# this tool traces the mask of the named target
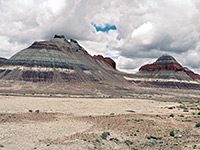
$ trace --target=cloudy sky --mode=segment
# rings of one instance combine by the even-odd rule
[[[200,73],[200,1],[198,0],[0,0],[0,56],[8,58],[17,52],[27,47],[35,41],[51,39],[56,34],[62,34],[69,38],[76,39],[91,55],[100,54],[113,58],[117,63],[117,68],[122,71],[135,72],[142,65],[153,62],[157,58],[163,54],[169,54],[174,56],[181,64],[190,68],[199,73]]]

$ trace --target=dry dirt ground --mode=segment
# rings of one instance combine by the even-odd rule
[[[102,150],[134,150],[139,149],[159,150],[178,149],[176,150],[200,149],[200,127],[198,127],[198,123],[200,123],[200,101],[183,102],[181,103],[159,101],[139,99],[129,99],[117,98],[113,99],[105,98],[77,98],[35,97],[5,96],[0,96],[0,150],[29,150],[33,149],[46,150],[91,150],[95,149]]]

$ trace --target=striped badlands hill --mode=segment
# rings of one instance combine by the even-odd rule
[[[98,56],[93,57],[87,53],[87,51],[79,45],[77,41],[71,39],[70,41],[66,40],[64,36],[55,35],[54,39],[47,41],[35,42],[29,47],[19,52],[6,61],[0,68],[0,79],[11,80],[17,80],[37,82],[66,82],[70,83],[89,82],[95,83],[116,84],[127,84],[126,80],[121,76],[115,68],[115,64],[113,60],[109,58],[97,57]]]
[[[145,65],[140,68],[138,73],[134,74],[125,74],[125,78],[130,82],[134,82],[140,84],[138,85],[147,86],[151,86],[175,88],[184,88],[199,89],[200,87],[200,75],[196,74],[190,70],[181,66],[172,56],[168,55],[164,55],[159,58],[153,64],[149,64]]]

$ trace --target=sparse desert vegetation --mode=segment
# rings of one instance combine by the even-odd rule
[[[81,149],[95,150],[103,149],[107,150],[114,149],[119,150],[162,149],[181,149],[185,150],[192,149],[200,149],[200,130],[199,101],[177,103],[145,100],[121,99],[83,99],[73,98],[75,99],[55,98],[51,99],[47,98],[35,98],[28,97],[28,104],[27,101],[27,97],[12,97],[6,96],[1,98],[6,98],[8,101],[0,101],[5,106],[1,108],[0,119],[0,131],[2,134],[0,137],[0,148],[11,149],[15,146],[18,150],[22,146],[26,149]],[[25,140],[27,144],[22,145],[22,144]],[[10,138],[11,142],[5,142]],[[182,111],[187,108],[188,112]],[[15,103],[11,103],[15,98]],[[13,108],[12,112],[10,112],[11,108]],[[15,135],[19,135],[17,139]],[[18,102],[22,105],[17,105]],[[115,105],[115,107],[110,106]],[[22,109],[26,106],[24,110]]]

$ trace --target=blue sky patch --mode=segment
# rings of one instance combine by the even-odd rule
[[[100,26],[96,26],[98,25],[92,23],[92,24],[96,29],[97,33],[99,31],[108,33],[107,32],[110,30],[117,30],[117,29],[115,25],[105,24],[105,26],[104,27]]]

